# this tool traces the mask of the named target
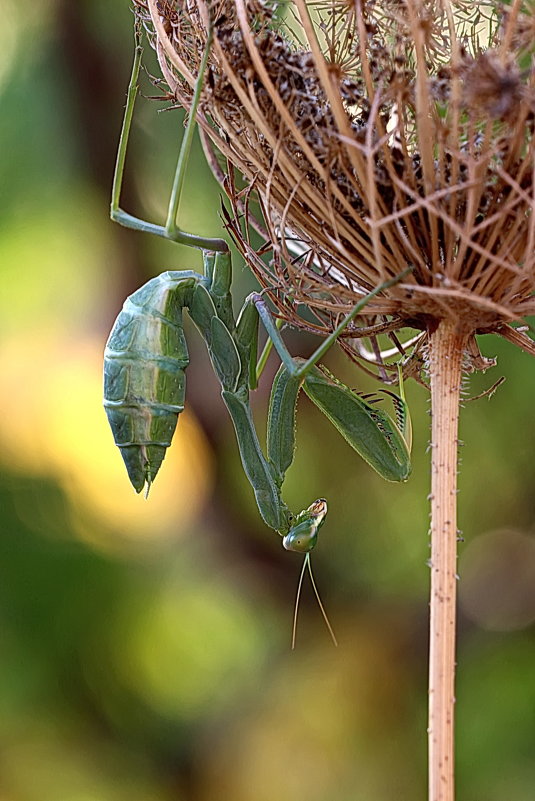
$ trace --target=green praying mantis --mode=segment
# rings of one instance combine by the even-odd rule
[[[285,476],[294,458],[297,401],[301,388],[334,425],[350,445],[387,481],[405,481],[410,473],[410,418],[401,387],[401,397],[392,394],[397,421],[341,383],[317,363],[370,299],[399,280],[407,271],[391,278],[364,296],[308,359],[292,357],[265,300],[260,292],[250,294],[236,320],[231,303],[231,259],[227,243],[222,239],[208,239],[184,232],[176,224],[179,204],[211,42],[205,50],[178,159],[165,226],[156,225],[126,213],[120,207],[120,192],[142,57],[141,31],[136,21],[136,47],[114,177],[111,206],[112,219],[130,228],[151,233],[203,250],[204,274],[188,270],[165,272],[147,282],[127,299],[109,335],[104,358],[104,405],[115,441],[120,448],[131,482],[137,492],[148,489],[156,477],[173,436],[185,399],[185,371],[190,359],[183,330],[183,311],[186,310],[205,342],[216,375],[220,382],[222,398],[233,422],[243,468],[253,490],[260,515],[266,524],[280,534],[284,548],[304,555],[295,608],[292,647],[295,643],[297,610],[304,573],[307,567],[316,597],[334,642],[335,638],[317,591],[309,560],[327,513],[327,502],[322,497],[295,516],[281,497]],[[272,346],[282,362],[272,385],[268,416],[266,451],[262,450],[251,411],[250,392],[255,389]],[[258,331],[260,320],[269,336],[263,353],[257,365]]]

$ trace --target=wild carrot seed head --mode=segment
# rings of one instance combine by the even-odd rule
[[[355,340],[375,330],[395,331],[407,325],[427,332],[443,318],[454,319],[460,330],[470,333],[496,331],[512,338],[507,324],[535,311],[535,170],[534,147],[535,105],[535,0],[512,0],[511,4],[438,0],[291,0],[281,3],[258,0],[135,0],[155,45],[163,75],[178,104],[188,107],[210,25],[215,35],[198,119],[205,135],[225,161],[209,158],[229,197],[233,213],[227,222],[236,242],[280,312],[291,324],[309,328],[298,311],[302,303],[317,317],[318,329],[326,331],[370,289],[410,265],[411,275],[375,299],[348,332],[342,344],[354,357],[359,355]],[[263,246],[254,248],[247,232],[250,223],[263,233]],[[261,221],[252,213],[255,198],[261,206]],[[471,357],[477,367],[477,347]]]

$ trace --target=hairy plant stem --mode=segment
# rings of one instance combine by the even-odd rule
[[[454,702],[456,610],[457,510],[457,464],[459,408],[463,347],[467,339],[458,329],[454,321],[443,320],[429,336],[429,351],[432,415],[431,551],[429,695],[429,801],[454,801]]]

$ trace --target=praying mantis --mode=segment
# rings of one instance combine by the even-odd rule
[[[265,523],[280,535],[285,549],[304,554],[297,603],[306,566],[331,636],[336,641],[316,589],[309,560],[327,513],[327,503],[322,497],[295,516],[281,497],[285,476],[294,459],[297,398],[301,388],[351,445],[385,480],[405,481],[410,473],[410,418],[404,396],[393,396],[397,421],[329,374],[318,362],[370,299],[399,280],[408,270],[384,282],[363,297],[308,359],[293,358],[261,292],[249,294],[237,319],[233,312],[230,289],[232,276],[230,251],[224,239],[207,239],[182,231],[176,223],[186,166],[195,126],[195,118],[210,50],[210,36],[201,64],[177,164],[165,226],[156,225],[128,214],[120,208],[121,185],[142,57],[141,30],[136,21],[136,46],[112,189],[111,219],[132,229],[152,233],[202,250],[204,274],[190,270],[168,271],[148,281],[127,299],[109,335],[104,357],[104,405],[116,444],[120,447],[131,483],[138,493],[153,483],[172,439],[185,400],[185,371],[190,359],[183,330],[183,312],[185,308],[206,344],[212,365],[221,386],[221,395],[233,423],[243,468],[253,490],[260,515]],[[268,416],[266,451],[262,450],[251,411],[250,393],[255,389],[272,346],[282,362],[272,385]],[[260,320],[268,335],[267,345],[257,365],[258,331]],[[296,603],[293,640],[295,644]]]

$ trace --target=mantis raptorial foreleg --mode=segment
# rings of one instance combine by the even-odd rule
[[[221,239],[206,239],[179,230],[176,220],[191,139],[211,42],[210,34],[195,87],[191,109],[176,169],[165,226],[158,226],[130,215],[119,207],[120,193],[141,60],[140,30],[136,25],[136,49],[116,164],[110,216],[123,225],[203,249],[204,275],[190,270],[168,271],[146,283],[126,301],[107,342],[104,364],[104,403],[116,443],[120,447],[131,482],[138,493],[153,482],[172,439],[185,399],[185,371],[190,359],[183,331],[183,312],[185,308],[206,343],[212,365],[220,383],[222,397],[233,422],[243,467],[255,494],[256,504],[265,523],[280,534],[285,548],[305,555],[297,600],[306,566],[329,629],[334,637],[319,598],[311,572],[310,555],[327,512],[327,503],[322,497],[294,516],[282,498],[282,486],[295,452],[295,417],[298,396],[301,388],[363,458],[387,480],[405,481],[410,472],[409,419],[405,399],[394,396],[399,426],[388,415],[366,401],[317,365],[320,360],[361,310],[375,295],[399,281],[407,270],[381,284],[363,297],[308,359],[292,358],[263,297],[256,292],[248,297],[236,322],[231,303],[231,261],[227,243]],[[250,397],[269,351],[265,349],[257,366],[258,325],[261,320],[282,364],[274,381],[270,399],[266,452],[262,449],[252,416]]]

